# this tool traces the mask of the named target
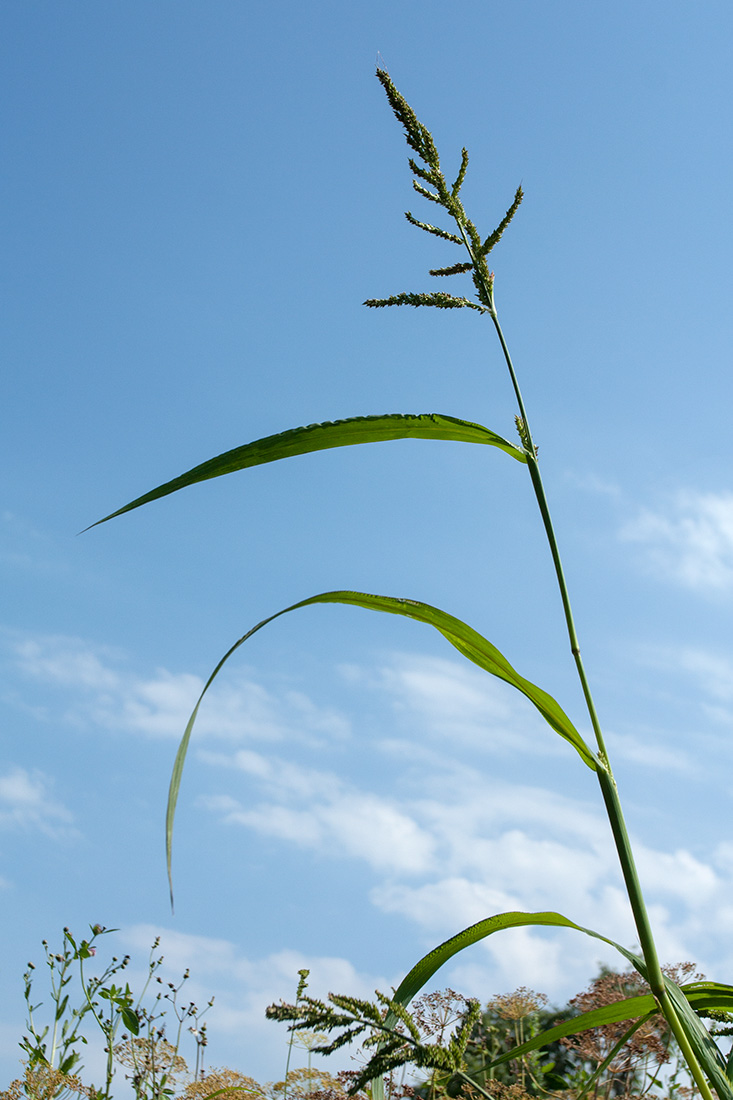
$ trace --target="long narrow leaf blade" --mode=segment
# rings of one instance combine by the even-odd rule
[[[546,1046],[558,1040],[594,1028],[638,1018],[647,1018],[657,1013],[658,1008],[653,996],[650,994],[631,997],[602,1007],[572,1018],[539,1033],[531,1039],[509,1050],[488,1064],[486,1068],[492,1068],[504,1062]]]
[[[441,967],[459,952],[497,932],[512,928],[532,926],[566,927],[583,933],[613,946],[645,976],[646,972],[643,960],[614,941],[597,932],[579,925],[554,911],[532,913],[520,912],[502,913],[480,921],[458,933],[428,953],[413,967],[400,984],[393,998],[406,1006]]]
[[[540,1033],[524,1043],[499,1056],[487,1068],[497,1066],[503,1062],[544,1047],[561,1038],[577,1034],[589,1029],[640,1017],[642,1022],[660,1011],[652,994],[648,993],[623,999],[571,1018]],[[718,983],[701,982],[685,984],[679,987],[695,1013],[710,1011],[730,1011],[733,1007],[733,987]]]
[[[334,591],[313,596],[282,610],[260,622],[234,643],[217,665],[205,685],[188,722],[177,752],[171,778],[166,817],[166,840],[168,875],[170,884],[173,822],[183,769],[191,735],[202,700],[223,666],[237,649],[263,627],[283,615],[306,606],[335,603],[359,606],[366,609],[396,614],[429,624],[439,631],[454,647],[475,664],[513,686],[530,700],[553,729],[574,747],[588,767],[595,771],[599,765],[597,759],[569,718],[552,696],[519,675],[503,655],[485,638],[459,619],[430,605],[417,601],[349,591]]]
[[[733,1012],[733,986],[715,982],[702,981],[687,984],[680,986],[687,999],[697,1012],[714,1011]]]
[[[387,415],[357,417],[300,427],[263,438],[228,451],[199,465],[143,495],[91,525],[93,527],[157,499],[199,482],[258,465],[326,449],[409,438],[445,440],[481,444],[497,447],[521,462],[526,462],[526,454],[521,448],[481,425],[440,414],[386,414]]]
[[[342,591],[323,594],[302,603],[333,602],[356,605],[368,609],[401,615],[433,626],[460,652],[472,662],[513,686],[528,698],[556,732],[573,745],[588,767],[595,771],[598,765],[595,755],[555,699],[543,690],[521,676],[495,646],[461,620],[428,604],[413,600]]]
[[[593,1028],[640,1017],[644,1020],[660,1011],[652,994],[648,993],[623,999],[571,1018],[540,1033],[524,1043],[501,1055],[491,1063],[491,1068],[503,1062],[544,1047],[557,1040]],[[679,987],[695,1013],[710,1011],[720,1012],[733,1010],[733,987],[713,982],[687,983]]]
[[[717,1045],[686,997],[684,991],[669,979],[665,978],[666,989],[688,1041],[706,1076],[722,1100],[733,1097],[733,1089],[726,1073],[726,1063]]]

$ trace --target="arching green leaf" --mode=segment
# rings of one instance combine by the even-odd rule
[[[538,1034],[531,1039],[500,1056],[489,1065],[495,1066],[505,1061],[544,1047],[561,1038],[593,1028],[640,1017],[648,1018],[660,1011],[652,993],[627,998],[571,1018]],[[713,982],[684,983],[680,988],[687,1001],[696,1013],[712,1011],[733,1011],[733,987]]]
[[[526,462],[526,454],[521,448],[481,425],[440,414],[388,414],[357,417],[300,427],[263,438],[228,451],[199,465],[143,495],[95,523],[92,527],[193,484],[254,466],[325,449],[410,438],[444,440],[489,445],[501,449],[520,462]]]
[[[645,977],[647,968],[641,958],[601,934],[577,924],[557,912],[549,911],[536,913],[510,912],[496,915],[478,922],[458,933],[425,955],[411,970],[400,984],[395,994],[395,999],[407,1005],[413,998],[442,966],[457,953],[497,932],[512,928],[533,926],[565,927],[575,930],[602,941],[616,948]]]
[[[571,928],[611,945],[625,957],[644,978],[648,977],[646,965],[643,959],[606,936],[582,926],[555,912],[526,913],[512,912],[497,915],[472,925],[432,950],[415,965],[397,989],[394,999],[406,1006],[441,967],[457,953],[498,931],[510,928],[532,926],[550,926]],[[715,983],[691,983],[682,989],[666,977],[665,986],[684,1031],[707,1077],[722,1100],[731,1100],[733,1094],[721,1053],[696,1012],[709,1008],[723,1008],[733,1003],[733,988]],[[611,1013],[621,1011],[619,1019],[630,1018],[654,1004],[654,997],[630,998],[618,1006],[606,1006]],[[521,1049],[535,1049],[552,1041],[556,1029],[551,1029],[542,1036],[542,1041]],[[566,1034],[581,1030],[582,1017],[572,1020]],[[600,1019],[587,1024],[587,1017],[597,1017],[596,1012],[586,1014],[586,1027],[599,1025]],[[384,1024],[391,1027],[396,1021],[396,1016],[388,1014]],[[519,1050],[515,1047],[511,1056],[516,1056]],[[610,1015],[604,1022],[613,1022]]]
[[[690,1003],[685,994],[675,983],[665,977],[665,984],[667,992],[689,1043],[708,1080],[712,1084],[721,1100],[733,1100],[733,1089],[726,1073],[726,1063],[717,1045]]]
[[[394,1000],[406,1006],[443,965],[459,952],[497,932],[512,928],[534,926],[566,927],[576,930],[614,946],[645,977],[646,969],[642,959],[601,934],[578,925],[557,912],[548,911],[535,913],[511,912],[496,915],[478,922],[453,936],[429,952],[413,967],[400,984],[395,993]],[[373,1100],[384,1100],[384,1091],[382,1079],[378,1077],[372,1081]],[[384,1022],[388,1028],[396,1025],[397,1015],[389,1011]]]
[[[282,610],[260,622],[233,644],[212,672],[190,717],[177,752],[171,779],[166,818],[166,841],[169,881],[171,874],[171,853],[173,822],[183,767],[192,730],[203,698],[224,664],[237,649],[263,627],[281,616],[297,609],[312,605],[334,603],[359,606],[367,609],[400,615],[432,625],[460,652],[475,664],[513,686],[529,699],[553,729],[573,746],[590,769],[596,770],[600,763],[571,721],[553,697],[519,675],[503,655],[485,638],[459,619],[430,605],[417,601],[349,591],[334,591],[313,596]]]
[[[733,1012],[733,986],[716,982],[703,981],[699,982],[687,983],[681,986],[686,998],[697,1012],[714,1011],[722,1011]]]
[[[559,1039],[594,1028],[641,1017],[648,1018],[657,1013],[658,1009],[653,996],[650,994],[631,997],[569,1019],[542,1032],[522,1044],[512,1048],[487,1065],[486,1069],[496,1066],[506,1061],[544,1047]]]

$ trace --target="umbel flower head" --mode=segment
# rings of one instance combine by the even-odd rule
[[[460,196],[468,165],[468,151],[462,148],[460,168],[453,184],[449,186],[441,168],[439,155],[431,133],[418,119],[411,107],[397,90],[385,70],[377,69],[377,76],[383,87],[395,115],[404,128],[407,143],[422,163],[411,156],[408,162],[413,175],[413,187],[419,195],[445,209],[456,225],[456,233],[417,219],[408,210],[405,215],[410,224],[446,241],[465,247],[470,260],[430,270],[429,275],[437,277],[471,273],[478,302],[443,292],[403,293],[380,299],[368,299],[364,304],[371,307],[379,307],[396,305],[431,306],[444,309],[468,307],[495,316],[493,292],[494,274],[488,268],[486,258],[501,238],[523,199],[522,187],[518,187],[513,201],[497,228],[483,240],[472,221],[466,215]]]

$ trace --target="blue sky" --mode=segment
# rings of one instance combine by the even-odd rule
[[[720,981],[733,974],[733,838],[729,837],[733,708],[733,487],[727,419],[731,402],[729,45],[733,24],[730,4],[518,2],[306,4],[127,0],[124,5],[7,0],[0,11],[4,345],[1,662],[0,883],[5,924],[0,1007],[2,1079],[15,1076],[23,1014],[21,975],[28,959],[40,960],[40,941],[97,921],[119,929],[115,946],[143,963],[158,931],[173,972],[190,964],[200,999],[216,994],[209,1057],[265,1080],[282,1074],[284,1035],[262,1019],[267,1002],[292,995],[300,966],[311,967],[313,992],[387,989],[428,949],[470,922],[506,909],[556,909],[631,946],[635,942],[593,776],[518,696],[466,663],[424,626],[343,607],[308,608],[271,624],[233,658],[202,710],[181,792],[175,849],[176,916],[169,914],[163,847],[163,810],[175,747],[204,679],[231,642],[265,615],[322,590],[349,588],[421,599],[469,621],[586,728],[542,534],[524,469],[488,448],[410,441],[307,456],[200,485],[77,537],[78,531],[147,489],[232,446],[300,424],[375,412],[443,412],[512,436],[514,405],[488,320],[467,312],[363,309],[364,298],[430,288],[426,269],[452,261],[451,248],[410,228],[402,211],[428,216],[411,190],[404,140],[372,72],[377,55],[435,137],[447,168],[471,152],[465,205],[484,233],[498,222],[521,181],[527,199],[494,256],[497,303],[523,386],[564,556],[583,649],[620,784],[664,960],[692,959]],[[517,932],[466,955],[441,981],[483,998],[527,984],[561,1001],[593,978],[600,952],[590,941]]]

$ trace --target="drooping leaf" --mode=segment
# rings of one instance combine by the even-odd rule
[[[733,1100],[733,1088],[727,1076],[725,1060],[709,1032],[681,989],[673,982],[665,977],[665,987],[686,1037],[704,1073],[722,1100]]]
[[[348,591],[335,591],[316,595],[288,607],[261,621],[234,643],[217,665],[206,683],[187,724],[175,758],[170,784],[166,820],[166,840],[169,883],[171,876],[171,853],[173,822],[183,768],[190,738],[202,700],[221,669],[233,653],[259,630],[282,615],[309,605],[339,603],[404,616],[433,626],[460,652],[470,661],[513,686],[530,700],[552,728],[573,746],[589,768],[596,770],[599,765],[598,759],[555,699],[543,690],[522,677],[495,646],[461,620],[432,606],[419,601]]]
[[[733,986],[721,983],[706,981],[687,983],[681,986],[686,998],[693,1006],[697,1012],[714,1011],[722,1011],[733,1012]]]
[[[623,999],[571,1018],[539,1033],[531,1039],[498,1057],[490,1066],[496,1066],[505,1061],[544,1047],[561,1038],[594,1028],[641,1017],[645,1019],[660,1011],[652,994],[648,993]],[[695,1013],[729,1011],[733,1010],[733,987],[713,982],[686,983],[679,987]]]
[[[646,967],[642,959],[601,934],[579,925],[558,913],[548,911],[535,913],[511,912],[496,915],[478,922],[453,936],[432,950],[416,963],[397,988],[393,999],[406,1006],[442,966],[458,953],[493,934],[506,929],[531,926],[567,927],[581,932],[615,947],[646,978]],[[372,1081],[372,1100],[384,1100],[384,1088],[381,1076]],[[384,1019],[385,1027],[393,1027],[397,1021],[396,1013],[390,1011]]]
[[[194,484],[250,467],[325,449],[410,438],[443,440],[481,444],[497,447],[521,462],[526,462],[526,454],[521,448],[481,425],[440,414],[386,414],[382,415],[356,417],[300,427],[260,439],[230,450],[199,465],[143,495],[91,525],[93,527],[157,499]]]
[[[659,1011],[654,998],[651,994],[631,997],[569,1019],[539,1033],[531,1039],[510,1049],[486,1065],[486,1069],[491,1069],[505,1062],[542,1048],[562,1038],[580,1033],[590,1029],[641,1017],[642,1020],[649,1019]]]
[[[567,927],[602,941],[614,947],[646,977],[646,968],[641,958],[599,933],[579,925],[560,914],[552,911],[534,913],[510,912],[496,915],[478,922],[458,933],[425,955],[411,970],[397,988],[394,999],[407,1004],[445,963],[457,953],[499,931],[512,928],[534,926]]]

